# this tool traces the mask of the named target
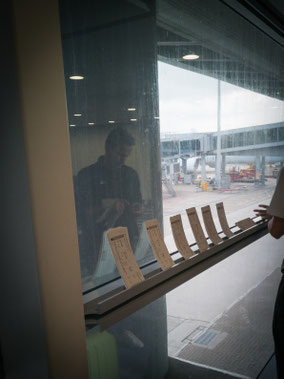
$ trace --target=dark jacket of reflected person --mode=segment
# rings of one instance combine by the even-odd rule
[[[134,249],[138,239],[137,216],[141,213],[142,207],[142,200],[138,175],[135,170],[124,164],[127,158],[131,153],[136,140],[123,128],[114,128],[108,136],[105,143],[105,154],[98,159],[97,162],[81,170],[77,177],[77,206],[79,237],[79,242],[81,263],[89,275],[93,273],[97,263],[101,249],[103,233],[110,228],[121,226],[127,227],[132,247]]]

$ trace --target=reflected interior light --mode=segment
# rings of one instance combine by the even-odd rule
[[[154,116],[154,119],[160,119],[160,117],[156,116]]]
[[[128,111],[135,111],[137,109],[135,108],[128,108]]]
[[[115,121],[113,120],[109,120],[108,123],[115,123]]]
[[[74,113],[75,118],[76,117],[79,117],[83,115],[79,113]]]
[[[80,80],[84,79],[84,77],[79,75],[72,75],[74,76],[70,76],[69,79],[74,80]]]
[[[138,120],[136,118],[132,118],[131,117],[130,121],[134,122]]]
[[[88,122],[88,125],[95,125],[95,123],[93,122]]]
[[[189,55],[184,55],[182,58],[185,60],[195,60],[199,58],[199,55],[193,54],[187,54]]]
[[[73,124],[68,125],[71,127],[75,127],[77,125]]]

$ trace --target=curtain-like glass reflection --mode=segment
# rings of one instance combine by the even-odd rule
[[[77,219],[83,288],[89,289],[119,276],[112,256],[104,246],[104,232],[110,227],[127,226],[131,237],[132,248],[140,265],[153,259],[153,254],[141,230],[142,223],[147,219],[158,218],[161,222],[161,180],[159,152],[159,118],[157,84],[157,65],[155,35],[155,8],[153,2],[142,2],[138,5],[127,1],[107,1],[103,7],[93,2],[61,1],[62,39],[65,71],[71,146],[77,213]],[[82,77],[76,80],[73,76]]]

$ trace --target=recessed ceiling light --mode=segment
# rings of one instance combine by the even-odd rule
[[[199,55],[193,54],[187,54],[189,55],[184,55],[182,58],[185,60],[195,60],[199,58]]]
[[[108,123],[115,123],[115,121],[113,120],[109,120]]]
[[[76,75],[72,75],[74,76],[70,76],[69,79],[74,80],[80,80],[84,79],[84,76]]]
[[[132,118],[129,120],[134,122],[138,120],[135,118]]]
[[[95,125],[95,123],[93,122],[88,122],[88,125]]]
[[[75,127],[77,125],[73,124],[68,125],[71,127]]]
[[[137,109],[135,108],[128,108],[128,111],[135,111]]]
[[[79,113],[75,113],[74,115],[75,117],[79,117],[83,115]]]
[[[160,119],[160,117],[156,116],[154,116],[154,119]]]

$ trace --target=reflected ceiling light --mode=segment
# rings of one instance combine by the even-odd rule
[[[156,116],[154,116],[154,119],[160,119],[160,117]]]
[[[95,125],[95,123],[93,122],[88,122],[88,125]]]
[[[80,80],[84,79],[84,76],[76,75],[72,75],[74,76],[70,76],[69,79],[74,80]]]
[[[108,123],[115,123],[115,121],[113,120],[109,120]]]
[[[130,121],[134,122],[138,120],[136,118],[132,118],[131,117]]]
[[[135,111],[137,109],[135,108],[128,108],[128,111]]]
[[[83,115],[79,113],[74,113],[75,118],[76,117],[79,117]]]
[[[189,55],[184,55],[182,58],[185,60],[195,60],[199,58],[199,55],[193,54],[187,54]]]
[[[71,127],[75,127],[77,125],[73,124],[68,125]]]

